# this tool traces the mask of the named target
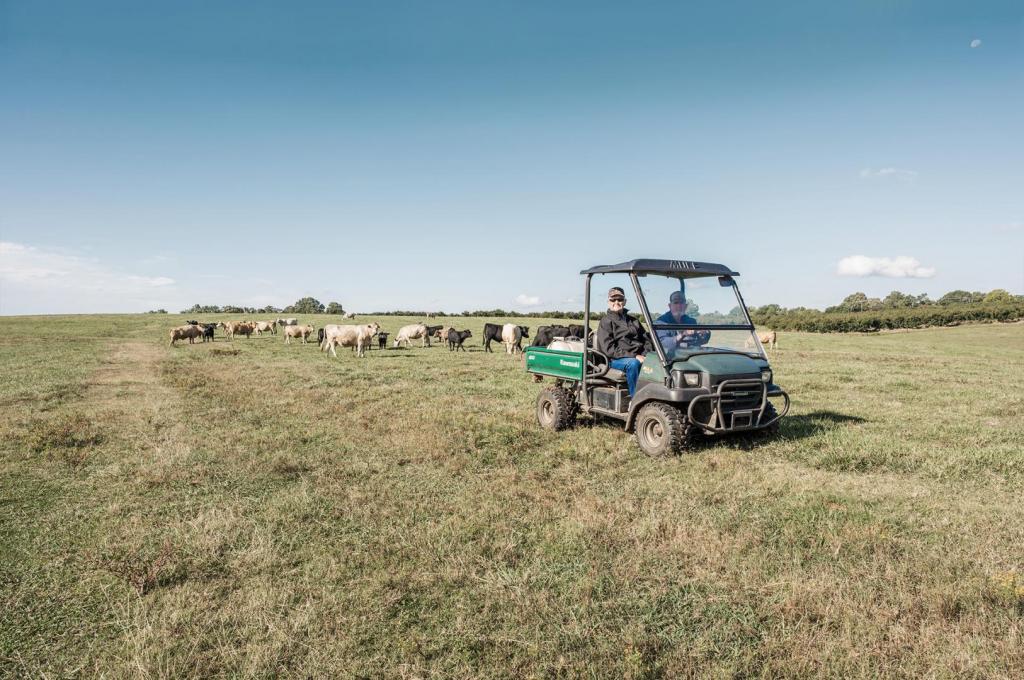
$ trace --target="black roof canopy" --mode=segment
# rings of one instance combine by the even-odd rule
[[[640,259],[636,259],[613,265],[600,265],[581,271],[581,275],[616,273],[652,273],[679,276],[685,278],[692,278],[708,276],[738,276],[738,273],[721,264],[680,260]]]

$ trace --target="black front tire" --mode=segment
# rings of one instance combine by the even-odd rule
[[[693,446],[698,430],[689,421],[685,413],[668,404],[660,402],[652,402],[643,406],[637,416],[634,429],[636,439],[641,449],[651,457],[661,458],[680,455]]]
[[[537,401],[536,413],[538,422],[542,428],[555,431],[565,430],[572,426],[576,418],[578,407],[575,397],[570,391],[559,387],[548,387],[540,392]]]

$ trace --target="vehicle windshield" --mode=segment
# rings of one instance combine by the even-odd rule
[[[738,295],[735,285],[722,286],[718,277],[682,278],[663,275],[648,274],[637,278],[654,323],[653,336],[661,345],[669,359],[682,358],[696,353],[715,352],[740,352],[764,357],[763,349],[752,331]]]

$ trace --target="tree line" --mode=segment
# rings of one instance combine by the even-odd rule
[[[884,298],[871,298],[860,292],[849,295],[840,304],[821,310],[799,307],[787,309],[775,304],[753,307],[749,310],[755,324],[773,329],[818,332],[872,332],[881,330],[921,328],[933,326],[949,326],[972,321],[1016,321],[1024,318],[1024,296],[1016,296],[1003,289],[996,289],[987,293],[958,290],[952,291],[933,301],[926,295],[910,295],[895,290]]]
[[[840,304],[821,310],[803,307],[787,308],[774,304],[749,308],[754,324],[774,329],[816,332],[868,332],[886,329],[915,328],[952,325],[973,321],[1015,321],[1024,319],[1024,296],[1013,295],[1002,288],[987,292],[954,290],[933,301],[926,294],[914,295],[893,291],[884,298],[871,298],[861,291],[849,295]],[[325,305],[313,297],[305,297],[284,308],[269,306],[258,308],[229,305],[223,306],[197,304],[181,312],[185,314],[344,314],[345,310],[339,302],[331,302]],[[554,310],[535,312],[523,312],[496,308],[485,310],[467,310],[457,315],[419,310],[399,310],[372,312],[373,316],[437,317],[546,318],[572,320],[583,320],[584,312]],[[731,323],[743,315],[738,307],[726,313],[713,312],[699,315],[704,323]],[[695,316],[700,313],[694,301],[689,301],[687,313]],[[599,320],[605,315],[602,311],[590,314],[592,319]],[[149,313],[166,313],[163,309]]]

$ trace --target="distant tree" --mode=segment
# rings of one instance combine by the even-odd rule
[[[756,313],[760,315],[767,316],[775,315],[784,313],[785,310],[778,304],[770,304],[750,309],[751,313]]]
[[[897,291],[893,291],[882,300],[882,307],[886,309],[894,309],[915,307],[919,304],[917,297]]]
[[[945,306],[959,304],[971,304],[981,302],[985,297],[983,293],[979,292],[971,292],[963,290],[954,290],[942,296],[936,304]]]
[[[285,310],[293,313],[304,314],[322,314],[325,310],[325,306],[313,297],[303,297]]]
[[[327,306],[325,312],[326,314],[341,315],[345,313],[345,312],[341,304],[337,302],[331,301]]]
[[[227,305],[221,308],[221,313],[239,314],[243,314],[247,312],[243,307],[231,305]]]
[[[694,300],[687,298],[687,304],[686,315],[690,316],[695,317],[700,314],[700,309],[698,304]]]
[[[984,296],[983,302],[988,303],[1011,303],[1016,301],[1016,296],[1003,289],[994,289]]]
[[[152,310],[151,310],[146,313],[153,314],[167,314],[168,312],[164,309],[160,308],[162,309]]]
[[[263,314],[279,314],[282,310],[273,306],[268,305],[268,306],[262,308],[258,310],[258,313]]]

